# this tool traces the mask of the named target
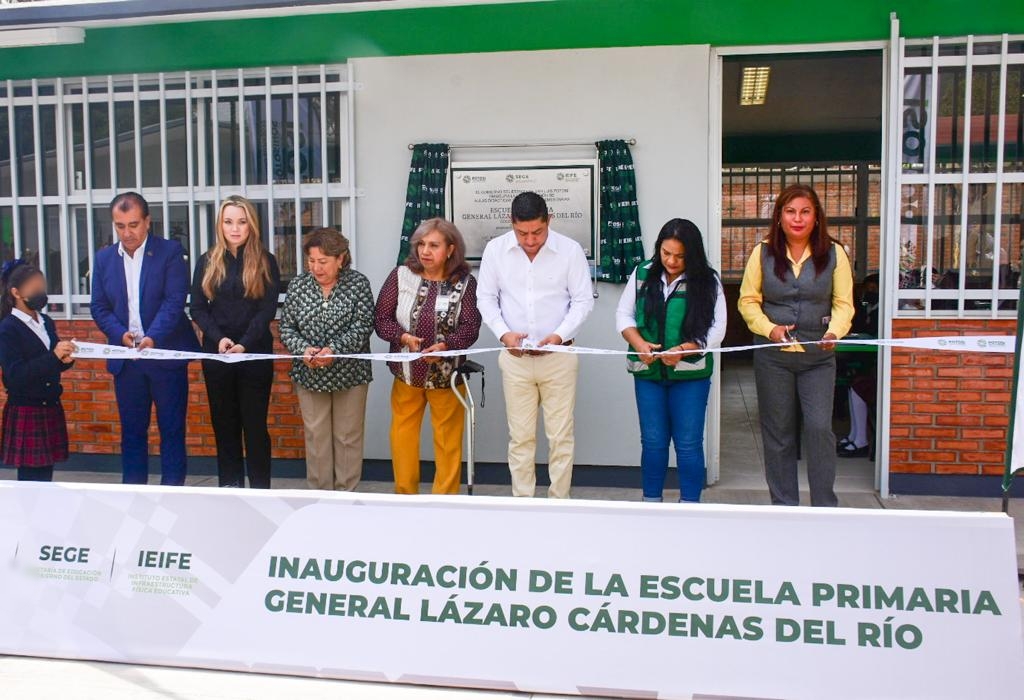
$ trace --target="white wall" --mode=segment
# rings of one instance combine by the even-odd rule
[[[662,223],[675,216],[690,218],[705,231],[708,220],[708,77],[710,49],[706,46],[676,46],[354,59],[355,79],[362,86],[356,95],[356,184],[366,195],[358,199],[355,263],[377,289],[395,263],[411,152],[406,145],[417,142],[488,143],[637,138],[633,151],[645,248],[648,253]],[[639,437],[632,387],[621,358],[582,357],[576,413],[576,464],[639,465]],[[487,370],[487,406],[478,411],[477,461],[505,461],[507,432],[497,355],[483,355]],[[376,365],[367,416],[367,457],[387,459],[388,444],[390,373]],[[622,286],[599,284],[595,308],[577,340],[583,346],[622,347],[624,342],[614,329],[614,309]],[[592,148],[490,152],[456,151],[455,159],[474,160],[593,156]],[[486,327],[481,332],[480,344],[494,345],[497,341]],[[538,442],[538,462],[546,463],[546,442]],[[423,455],[432,458],[429,440],[424,440]],[[375,338],[374,349],[383,349],[383,343]]]

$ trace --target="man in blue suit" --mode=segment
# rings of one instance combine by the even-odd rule
[[[151,221],[147,201],[136,192],[126,192],[115,197],[110,207],[118,244],[105,247],[95,254],[91,306],[92,317],[111,345],[122,345],[128,347],[196,351],[200,349],[194,330],[184,311],[189,287],[189,266],[183,249],[178,242],[149,235]],[[183,485],[186,474],[185,427],[188,398],[187,361],[165,360],[108,360],[108,369],[113,375],[122,431],[121,439],[123,483],[142,484],[148,481],[148,434],[152,404],[156,405],[161,457],[161,485]]]

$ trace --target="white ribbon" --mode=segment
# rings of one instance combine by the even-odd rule
[[[942,351],[1000,353],[1015,353],[1016,337],[1011,335],[1001,336],[983,336],[952,336],[882,339],[846,339],[835,341],[814,341],[785,344],[758,344],[717,348],[701,351],[712,354],[721,354],[754,350],[783,345],[816,345],[832,343],[836,345],[890,347]],[[304,355],[247,353],[208,353],[170,350],[156,348],[140,349],[96,343],[74,341],[77,349],[72,356],[77,359],[168,360],[212,360],[230,363],[258,360],[302,360]],[[482,347],[463,350],[450,350],[427,353],[420,352],[342,353],[318,356],[338,359],[358,359],[391,362],[406,362],[428,357],[455,357],[503,351],[504,347]],[[636,353],[632,350],[592,348],[575,345],[553,345],[539,346],[524,343],[523,350],[527,350],[588,355],[622,356]],[[695,351],[657,351],[653,355],[691,354]]]

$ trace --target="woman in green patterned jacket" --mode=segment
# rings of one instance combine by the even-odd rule
[[[280,324],[281,340],[290,353],[303,357],[294,361],[291,376],[295,383],[304,424],[308,483],[311,488],[353,491],[361,480],[366,399],[372,375],[370,361],[361,359],[331,358],[332,354],[369,353],[369,338],[374,326],[374,299],[368,278],[352,269],[348,240],[334,229],[320,228],[307,235],[302,245],[308,270],[291,281],[283,306]]]

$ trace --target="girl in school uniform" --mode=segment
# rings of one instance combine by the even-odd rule
[[[52,481],[54,464],[68,458],[68,437],[64,412],[60,399],[62,391],[59,375],[71,366],[75,344],[58,339],[54,322],[41,311],[47,304],[46,283],[41,270],[18,258],[6,263],[0,272],[0,368],[7,394],[0,431],[0,459],[6,465],[16,467],[19,481]]]

